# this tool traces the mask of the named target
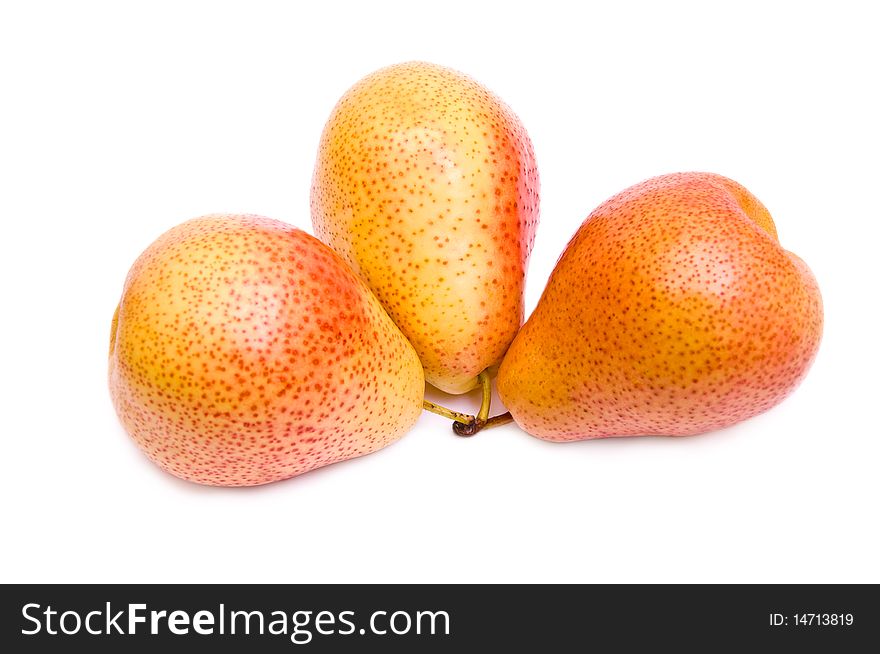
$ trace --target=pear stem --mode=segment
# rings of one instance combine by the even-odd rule
[[[483,427],[483,429],[487,429],[495,427],[509,423],[513,421],[512,414],[508,411],[507,412],[492,417],[488,419],[486,423]]]
[[[444,417],[455,422],[460,422],[468,424],[474,421],[475,417],[471,415],[458,412],[434,403],[427,400],[423,400],[423,408],[428,411]]]
[[[470,422],[457,421],[453,423],[453,430],[456,435],[463,437],[469,437],[474,435],[480,431],[502,425],[511,422],[513,419],[510,412],[503,413],[484,420],[477,418]]]
[[[491,380],[487,369],[479,374],[477,379],[481,386],[482,392],[481,405],[476,420],[484,422],[488,420],[491,400]]]
[[[453,431],[459,436],[470,436],[484,428],[494,419],[489,419],[489,413],[491,401],[491,380],[488,370],[484,370],[477,377],[482,392],[480,409],[477,416],[457,412],[427,400],[423,400],[423,409],[447,418],[453,421]]]

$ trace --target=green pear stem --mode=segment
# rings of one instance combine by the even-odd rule
[[[428,411],[444,417],[453,421],[468,424],[474,421],[475,417],[471,415],[458,412],[426,400],[423,400],[423,408]]]
[[[484,422],[488,420],[491,400],[491,380],[487,369],[479,374],[477,379],[481,386],[482,392],[481,405],[475,421],[482,421]]]

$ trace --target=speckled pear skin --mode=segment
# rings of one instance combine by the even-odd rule
[[[528,433],[550,441],[569,441],[616,436],[697,434],[732,425],[760,413],[782,401],[802,380],[816,355],[822,334],[823,310],[817,282],[804,262],[781,247],[769,212],[753,195],[735,181],[710,173],[678,173],[653,178],[632,187],[606,201],[586,219],[564,251],[535,310],[510,347],[497,375],[498,393],[517,423]]]
[[[334,252],[309,234],[283,223],[254,215],[212,215],[188,221],[164,233],[133,263],[110,331],[109,384],[113,403],[125,429],[149,458],[170,473],[193,482],[222,486],[251,486],[288,478],[316,468],[376,451],[401,437],[420,417],[425,381],[416,353],[366,286]]]
[[[366,281],[419,354],[428,382],[448,393],[463,393],[476,386],[478,373],[498,364],[522,323],[524,278],[538,220],[539,182],[531,141],[518,118],[499,98],[466,75],[433,64],[414,62],[384,68],[362,79],[343,96],[331,114],[320,141],[311,194],[312,220],[316,235],[342,255]]]

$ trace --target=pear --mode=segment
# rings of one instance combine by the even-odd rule
[[[395,441],[411,427],[420,415],[424,390],[423,370],[413,349],[366,286],[334,252],[309,234],[277,221],[253,215],[211,215],[185,222],[162,235],[137,259],[129,273],[112,324],[109,358],[109,384],[113,403],[124,428],[149,458],[171,474],[197,483],[224,486],[251,486],[288,478],[325,465],[373,452]]]
[[[768,210],[741,185],[715,173],[680,173],[653,178],[628,189],[605,202],[586,219],[564,251],[533,314],[513,342],[501,366],[497,381],[499,395],[516,421],[527,433],[556,442],[617,436],[697,434],[732,425],[771,408],[785,398],[805,376],[819,348],[823,321],[822,301],[816,281],[805,262],[781,247]]]
[[[445,392],[459,394],[476,387],[481,372],[497,366],[522,323],[524,278],[538,219],[538,177],[531,142],[519,119],[500,99],[471,78],[450,69],[423,62],[411,62],[378,70],[353,86],[337,104],[324,128],[314,171],[311,196],[312,220],[316,235],[338,252],[365,280],[417,351],[429,383]]]

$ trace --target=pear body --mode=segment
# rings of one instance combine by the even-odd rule
[[[416,354],[367,287],[334,252],[305,232],[271,219],[249,215],[213,215],[191,220],[166,232],[137,259],[127,277],[112,327],[109,361],[109,385],[114,406],[125,429],[149,458],[173,475],[206,485],[249,486],[285,479],[328,464],[373,452],[396,440],[412,426],[420,414],[424,390],[423,373]]]
[[[818,351],[823,325],[822,303],[816,280],[804,262],[781,247],[768,210],[742,186],[727,178],[709,173],[678,173],[650,179],[626,190],[602,204],[583,223],[563,253],[534,312],[511,345],[498,374],[498,393],[517,423],[530,434],[557,442],[614,436],[699,434],[740,422],[781,402],[802,380]]]
[[[524,279],[538,218],[538,175],[531,142],[519,119],[500,99],[466,75],[433,64],[414,62],[383,68],[360,81],[343,96],[331,114],[322,134],[313,179],[311,197],[312,220],[316,235],[335,250],[362,276],[419,354],[428,382],[445,392],[462,393],[475,387],[478,373],[497,365],[522,323]]]

